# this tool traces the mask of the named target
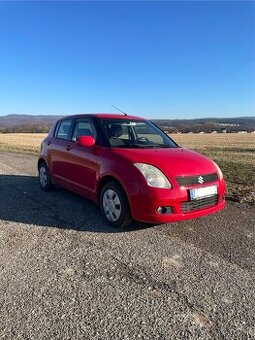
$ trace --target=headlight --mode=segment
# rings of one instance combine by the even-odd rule
[[[223,174],[219,166],[213,161],[213,162],[217,169],[220,180],[224,179],[223,178]]]
[[[157,168],[149,164],[141,163],[134,163],[135,167],[140,170],[140,171],[143,175],[148,185],[148,186],[160,188],[170,188],[172,187],[170,183],[164,174]]]

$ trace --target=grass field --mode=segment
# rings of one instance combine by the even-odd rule
[[[180,145],[193,149],[213,159],[221,168],[227,184],[227,198],[230,200],[237,201],[241,203],[255,203],[255,133],[236,134],[186,134],[172,135],[173,139]]]
[[[170,136],[180,145],[196,150],[216,161],[221,168],[227,183],[227,190],[228,188],[227,198],[242,203],[255,203],[255,133],[245,134],[174,134]],[[0,151],[16,152],[25,153],[38,154],[41,142],[46,134],[0,134]]]
[[[40,148],[40,144],[43,139],[47,135],[38,133],[40,134],[34,133],[36,134],[20,133],[15,133],[1,134],[0,132],[0,151],[15,152],[25,153],[38,154]]]

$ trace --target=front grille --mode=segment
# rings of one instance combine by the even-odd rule
[[[177,183],[181,186],[186,186],[197,185],[212,182],[218,180],[217,173],[213,173],[211,174],[204,175],[190,176],[176,177],[176,179]]]
[[[190,212],[195,210],[204,209],[208,207],[213,206],[217,204],[218,195],[213,195],[215,196],[208,197],[201,199],[186,202],[182,202],[181,205],[181,209],[182,213]]]

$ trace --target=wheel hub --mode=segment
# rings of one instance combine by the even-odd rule
[[[43,166],[42,168],[41,166],[39,175],[40,181],[40,183],[42,187],[45,187],[47,183],[47,180],[48,178],[46,169]]]
[[[103,196],[103,209],[106,217],[109,221],[114,222],[118,220],[120,216],[121,212],[121,206],[119,197],[115,191],[111,189],[107,189],[109,190],[106,190]]]

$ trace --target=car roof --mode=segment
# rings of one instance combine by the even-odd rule
[[[138,120],[145,120],[145,118],[140,117],[136,116],[120,114],[100,113],[89,113],[85,114],[79,114],[66,116],[60,119],[73,118],[85,118],[83,117],[89,118],[93,118],[93,117],[97,118],[116,119],[124,119],[131,120],[129,119]]]

